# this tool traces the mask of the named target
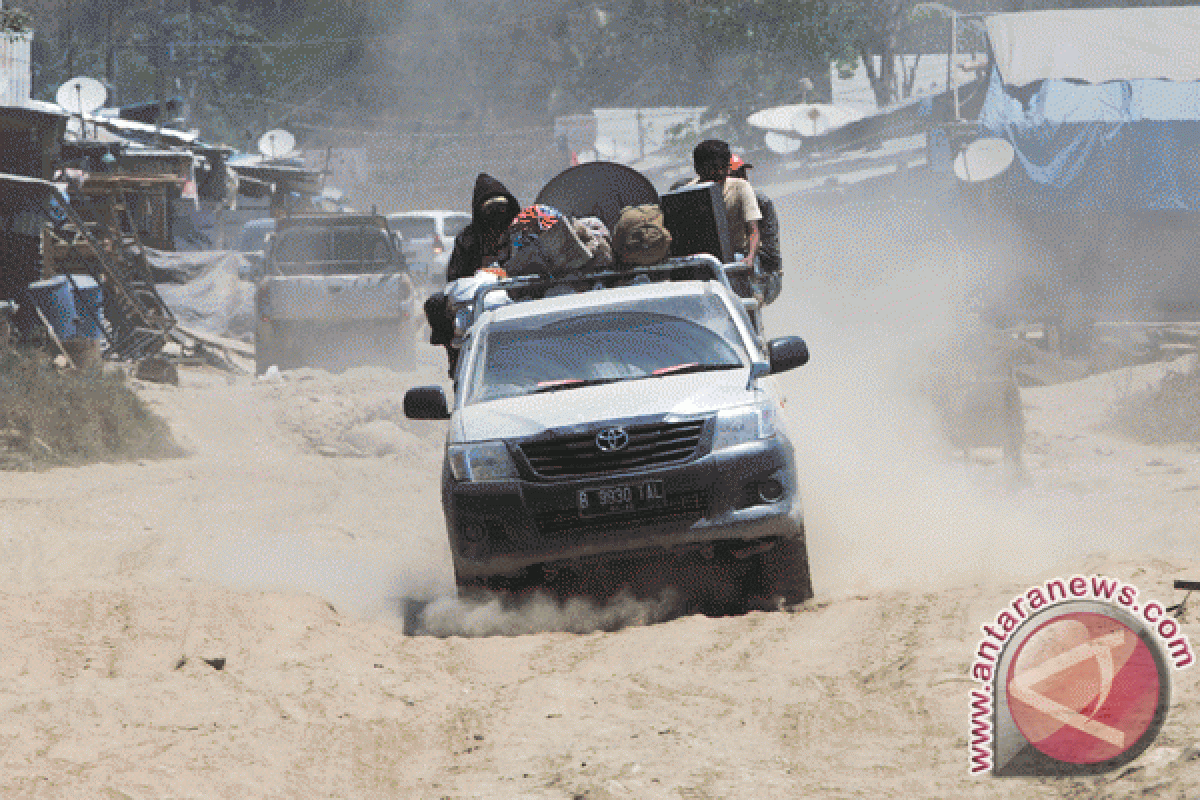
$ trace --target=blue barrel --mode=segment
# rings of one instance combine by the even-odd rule
[[[76,310],[72,292],[66,276],[58,276],[28,284],[27,291],[28,301],[40,308],[56,334],[61,338],[74,338],[76,334]]]
[[[104,333],[101,324],[103,320],[103,295],[101,287],[91,276],[76,275],[71,278],[74,284],[74,302],[77,315],[75,336],[79,338],[92,339],[103,339]]]

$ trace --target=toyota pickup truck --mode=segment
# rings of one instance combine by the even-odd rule
[[[450,420],[442,471],[442,500],[458,592],[517,592],[542,586],[560,594],[610,595],[623,587],[641,595],[673,587],[696,608],[723,613],[803,602],[812,592],[794,456],[771,376],[807,363],[808,349],[801,337],[787,336],[764,342],[717,261],[703,258],[626,271],[539,282],[512,278],[481,288],[474,304],[474,319],[465,333],[452,400],[439,385],[413,388],[403,398],[408,418]],[[503,291],[513,302],[488,303],[484,294]]]
[[[396,249],[384,217],[378,215],[306,214],[280,218],[270,239],[256,291],[256,370],[260,375],[273,365],[280,367],[319,366],[334,369],[370,364],[411,371],[415,362],[415,293],[403,255]]]

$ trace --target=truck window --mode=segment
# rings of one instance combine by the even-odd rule
[[[284,274],[306,274],[304,265],[328,261],[330,257],[329,241],[327,232],[320,230],[295,229],[282,231],[276,238],[272,255],[272,259]]]
[[[389,220],[389,226],[396,233],[407,240],[427,238],[432,238],[436,233],[435,219],[427,217],[402,217]]]
[[[460,232],[470,223],[471,219],[470,215],[455,215],[447,216],[443,221],[443,231],[445,236],[449,238],[457,237]]]
[[[469,396],[471,402],[570,388],[575,383],[649,378],[683,367],[720,370],[743,367],[741,350],[713,330],[688,319],[655,312],[624,310],[576,315],[549,322],[544,318],[507,321],[491,326],[483,343],[482,369]]]

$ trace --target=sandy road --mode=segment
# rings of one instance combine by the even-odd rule
[[[551,798],[1004,797],[1195,797],[1200,790],[1198,669],[1178,674],[1173,707],[1157,744],[1125,773],[1078,780],[1007,781],[967,777],[967,671],[983,624],[1023,588],[1052,575],[1100,572],[1134,583],[1147,595],[1172,602],[1171,578],[1200,575],[1195,545],[1200,507],[1200,452],[1188,447],[1147,448],[1099,431],[1114,401],[1161,378],[1168,366],[1152,365],[1028,392],[1030,485],[1011,491],[989,452],[966,463],[937,447],[926,412],[903,394],[888,366],[904,365],[870,315],[830,314],[815,284],[797,281],[768,317],[769,330],[808,335],[815,360],[783,381],[803,479],[817,602],[800,611],[719,619],[694,616],[640,626],[655,609],[633,605],[606,610],[535,605],[516,613],[435,605],[441,630],[491,636],[405,637],[398,628],[397,597],[449,593],[452,581],[438,501],[439,428],[402,420],[398,394],[407,384],[440,378],[438,354],[430,352],[415,376],[360,369],[341,376],[298,370],[279,385],[186,369],[181,388],[139,386],[191,454],[176,460],[4,475],[0,503],[0,795],[7,797],[537,797]],[[1193,611],[1183,629],[1200,641]]]
[[[980,624],[1042,571],[1016,578],[952,582],[931,564],[926,586],[856,590],[835,580],[840,562],[852,572],[864,556],[822,544],[822,497],[812,497],[814,561],[821,601],[805,611],[721,619],[690,617],[609,632],[439,638],[402,636],[388,602],[400,591],[444,591],[451,583],[436,500],[437,431],[394,440],[396,452],[370,457],[332,456],[360,422],[387,411],[393,375],[368,370],[337,378],[311,372],[277,386],[186,371],[182,388],[142,387],[193,454],[182,460],[6,476],[0,631],[0,793],[12,797],[770,797],[793,796],[997,797],[1120,796],[1159,785],[1175,797],[1200,788],[1193,730],[1200,717],[1192,672],[1182,673],[1171,718],[1146,766],[1128,775],[1076,781],[1008,782],[967,778],[965,752],[967,669]],[[1112,385],[1102,377],[1082,386],[1031,391],[1033,501],[1084,493],[1101,515],[1106,503],[1132,516],[1154,512],[1156,530],[1184,537],[1187,487],[1200,483],[1194,452],[1157,450],[1158,467],[1144,449],[1073,427],[1081,396],[1098,402]],[[1170,598],[1169,579],[1195,565],[1176,556],[1148,560],[1128,553],[1065,561],[1063,568],[1116,574],[1163,598]],[[495,612],[474,624],[500,631],[586,625],[588,611],[535,608],[509,618]],[[996,476],[988,463],[948,466],[986,484]],[[912,560],[901,550],[885,554],[899,566]],[[219,671],[202,659],[227,659]]]

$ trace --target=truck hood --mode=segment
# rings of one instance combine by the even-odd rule
[[[469,405],[457,411],[453,438],[460,442],[532,436],[551,428],[582,426],[634,417],[673,414],[683,416],[698,415],[753,402],[761,396],[756,389],[747,390],[747,369],[732,370],[643,379],[501,399]]]

